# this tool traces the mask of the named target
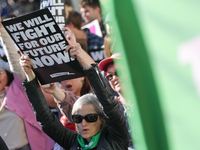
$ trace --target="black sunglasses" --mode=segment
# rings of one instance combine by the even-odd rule
[[[120,77],[122,73],[122,71],[120,70],[115,71],[114,73],[106,75],[106,77],[105,77],[108,81],[112,81],[113,80],[113,76],[116,75],[118,77]]]
[[[72,119],[74,123],[81,123],[84,118],[87,122],[89,122],[90,123],[98,121],[97,120],[99,115],[97,114],[88,114],[84,116],[78,115],[72,115]]]

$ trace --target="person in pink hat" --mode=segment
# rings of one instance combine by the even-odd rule
[[[120,55],[121,55],[120,53],[116,53],[111,56],[111,57],[103,59],[99,64],[99,69],[105,72],[105,77],[109,82],[113,90],[117,92],[119,96],[120,97],[116,97],[116,100],[120,101],[124,104],[126,104],[126,102],[123,96],[122,95],[121,91],[121,87],[118,76],[121,74],[119,69],[116,69],[116,67],[114,63],[114,59],[120,59]]]
[[[125,100],[125,99],[122,94],[122,89],[121,87],[119,78],[122,72],[121,72],[120,68],[115,65],[114,62],[115,59],[120,59],[121,54],[119,53],[114,53],[111,57],[103,59],[99,64],[99,69],[102,71],[104,71],[105,78],[107,79],[110,84],[112,89],[117,92],[117,94],[120,96],[115,96],[115,100],[120,101],[118,102],[122,105],[121,106],[123,112],[124,110],[125,116],[132,114],[134,114],[128,110],[131,110],[131,107],[128,106]],[[129,150],[133,149],[133,145],[131,137],[130,136],[129,149]],[[127,121],[127,126],[129,126],[128,123]],[[130,130],[129,128],[129,132],[130,134]]]

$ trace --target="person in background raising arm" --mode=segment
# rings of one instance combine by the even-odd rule
[[[40,149],[45,150],[52,150],[54,145],[54,141],[47,136],[41,129],[37,121],[36,120],[30,103],[22,86],[22,82],[26,77],[21,67],[19,62],[20,56],[17,52],[17,50],[12,40],[6,31],[0,23],[0,39],[1,41],[8,60],[8,63],[0,59],[0,130],[0,135],[6,144],[9,150],[36,150]]]

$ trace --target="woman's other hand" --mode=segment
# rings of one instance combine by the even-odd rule
[[[79,43],[73,43],[75,44],[70,44],[67,48],[66,50],[67,52],[70,51],[70,54],[72,58],[76,58],[81,65],[82,65],[83,69],[87,69],[91,68],[91,64],[96,62],[82,49]]]
[[[71,44],[76,43],[76,38],[74,34],[68,27],[65,27],[61,29],[65,31],[65,33],[64,34],[66,39],[70,45]]]
[[[20,64],[25,74],[28,81],[30,81],[34,79],[35,77],[35,75],[32,69],[32,65],[33,66],[35,65],[31,62],[31,58],[27,57],[29,56],[23,55],[22,55],[20,60]]]
[[[53,94],[55,89],[56,89],[57,85],[56,87],[56,83],[52,83],[48,84],[51,85],[49,87],[45,87],[41,86],[42,90],[47,93],[49,94]]]

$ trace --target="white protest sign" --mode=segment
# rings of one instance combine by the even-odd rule
[[[88,28],[89,29],[91,33],[98,35],[100,37],[102,37],[102,34],[101,29],[99,23],[97,19],[95,19],[95,20],[87,24],[80,28],[83,29]]]

